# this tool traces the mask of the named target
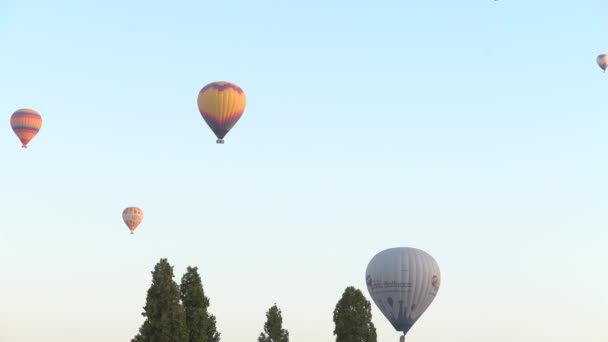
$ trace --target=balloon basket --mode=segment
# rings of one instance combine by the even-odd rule
[[[224,140],[222,139],[217,139],[216,142],[218,144],[224,144]]]

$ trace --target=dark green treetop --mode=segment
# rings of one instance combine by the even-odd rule
[[[346,288],[341,298],[336,305],[334,312],[333,318],[335,325],[334,334],[336,337],[336,342],[377,342],[376,330],[372,322],[371,305],[369,301],[365,298],[361,291],[351,286]]]
[[[152,272],[152,284],[148,290],[146,301],[142,315],[146,318],[139,330],[139,333],[132,340],[132,342],[188,342],[186,328],[184,311],[180,301],[180,291],[178,285],[173,279],[173,267],[168,263],[167,259],[161,259]]]
[[[289,342],[289,332],[285,329],[283,329],[282,325],[283,321],[282,317],[282,313],[275,303],[266,313],[267,320],[264,325],[264,332],[262,332],[258,338],[257,342]]]

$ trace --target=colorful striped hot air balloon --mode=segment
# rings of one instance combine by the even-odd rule
[[[123,210],[122,216],[123,220],[130,230],[131,234],[133,234],[135,230],[142,221],[143,219],[143,212],[140,208],[134,207],[128,207]]]
[[[233,83],[225,82],[214,82],[207,85],[200,90],[197,101],[199,111],[206,122],[217,137],[217,143],[224,143],[223,139],[225,136],[237,122],[243,114],[246,104],[246,96],[242,89]]]
[[[27,145],[33,137],[37,135],[42,125],[42,119],[40,115],[36,110],[32,109],[20,109],[12,114],[10,121],[11,126],[13,130],[22,143],[22,148],[27,148]]]

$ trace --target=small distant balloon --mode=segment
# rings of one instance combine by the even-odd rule
[[[136,207],[128,207],[123,210],[122,216],[123,220],[129,229],[132,235],[143,219],[143,212],[140,208]]]
[[[602,54],[597,57],[597,63],[600,68],[605,72],[608,67],[608,55],[606,54]]]
[[[12,128],[14,132],[22,143],[22,148],[27,148],[28,143],[37,135],[42,125],[42,119],[40,115],[36,110],[27,108],[29,109],[20,109],[14,112],[11,117],[10,122]]]
[[[216,143],[220,144],[225,143],[223,139],[241,117],[245,109],[246,103],[246,98],[245,94],[241,88],[233,83],[220,81],[221,82],[213,82],[203,87],[198,94],[197,103],[199,111],[205,121],[217,137]]]

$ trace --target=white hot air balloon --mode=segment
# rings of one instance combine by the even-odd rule
[[[441,279],[439,267],[435,260],[427,253],[418,249],[405,247],[387,249],[375,255],[369,263],[366,272],[366,282],[368,290],[373,300],[376,305],[397,331],[404,332],[400,339],[403,342],[406,334],[429,306],[434,299],[438,292]]]
[[[604,54],[602,54],[597,57],[597,63],[600,68],[605,72],[608,67],[608,55]]]

